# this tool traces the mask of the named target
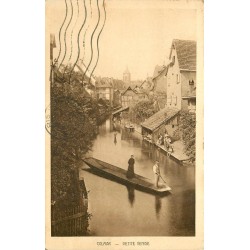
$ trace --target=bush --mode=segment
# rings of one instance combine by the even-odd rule
[[[180,119],[179,126],[178,130],[175,131],[174,136],[177,137],[181,138],[183,140],[185,147],[185,153],[190,157],[190,161],[195,161],[196,153],[195,140],[196,142],[196,118],[195,114],[191,113],[190,113],[187,111],[182,111],[180,114]]]
[[[98,103],[85,93],[84,88],[78,85],[74,87],[70,86],[67,86],[67,83],[60,84],[56,84],[51,87],[51,201],[58,201],[67,199],[71,197],[68,202],[71,203],[78,198],[78,190],[75,186],[76,179],[72,177],[72,173],[77,169],[76,162],[88,151],[89,151],[97,134],[97,121],[100,115],[100,112]],[[102,105],[102,111],[108,109],[107,105]]]
[[[135,106],[131,108],[130,112],[135,118],[138,123],[142,122],[146,119],[153,115],[156,111],[154,107],[153,101],[151,100],[147,100],[145,101],[141,101],[136,104],[135,105]]]

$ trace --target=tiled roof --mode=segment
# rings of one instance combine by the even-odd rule
[[[162,66],[156,65],[154,70],[153,77],[154,78],[158,76],[165,68],[165,67],[163,64]]]
[[[173,41],[173,45],[174,45],[176,49],[179,66],[181,70],[196,71],[196,41],[186,40],[182,40],[174,39]],[[170,55],[171,57],[171,52]]]
[[[96,87],[99,88],[112,88],[113,86],[112,87],[112,83],[108,78],[104,78],[100,80],[96,83]]]
[[[154,80],[160,76],[164,74],[165,75],[167,74],[169,66],[169,63],[168,65],[164,65],[160,66],[158,64],[155,68],[153,76],[153,80]]]
[[[154,89],[154,83],[152,77],[147,77],[147,79],[143,81],[141,85],[140,86],[141,89],[145,89],[150,90],[150,91]]]
[[[153,131],[163,124],[164,123],[176,115],[177,115],[180,110],[178,109],[166,107],[166,108],[163,109],[159,111],[142,123],[141,126],[146,128],[152,131]]]
[[[136,93],[130,86],[121,94],[123,95],[129,90],[134,92],[135,93]]]

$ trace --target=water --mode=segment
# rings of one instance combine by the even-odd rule
[[[127,169],[127,163],[132,153],[135,157],[135,172],[140,175],[144,176],[153,180],[154,176],[152,170],[155,159],[159,159],[160,163],[161,174],[163,178],[172,189],[172,194],[162,197],[145,193],[125,186],[90,173],[80,169],[80,178],[84,178],[87,189],[90,190],[89,197],[89,211],[92,215],[90,222],[90,227],[91,235],[96,236],[195,236],[195,171],[194,167],[184,167],[172,160],[161,151],[146,142],[142,142],[140,133],[135,132],[131,133],[127,131],[118,124],[115,127],[109,118],[106,122],[99,127],[99,134],[89,155],[122,168]],[[116,130],[117,135],[115,136],[114,130]],[[87,168],[85,164],[82,168]]]

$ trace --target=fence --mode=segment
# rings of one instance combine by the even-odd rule
[[[82,236],[87,234],[88,220],[88,216],[86,203],[85,204],[77,206],[64,209],[65,210],[54,209],[52,205],[51,216],[51,235],[54,236]]]

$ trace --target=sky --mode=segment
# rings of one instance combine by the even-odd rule
[[[90,71],[94,69],[94,75],[99,76],[113,77],[118,79],[122,79],[122,75],[127,66],[130,72],[132,80],[141,80],[153,75],[155,66],[167,63],[171,45],[172,39],[179,39],[196,40],[196,10],[191,8],[177,8],[170,5],[165,0],[136,0],[132,1],[116,0],[105,0],[106,20],[104,27],[99,38],[99,60],[97,61],[97,38],[102,26],[104,23],[104,10],[102,6],[102,1],[99,0],[100,10],[100,22],[93,36],[93,55],[91,61],[91,49],[90,44],[91,36],[98,19],[97,0],[91,0],[92,12],[92,18],[90,12],[90,0],[85,0],[88,15],[86,21],[79,38],[81,48],[79,58],[83,59],[86,66],[91,62],[89,69]],[[76,60],[78,52],[77,36],[84,19],[84,9],[83,0],[78,0],[79,12],[78,16],[77,0],[67,0],[68,9],[68,15],[61,31],[61,52],[58,62],[62,61],[65,49],[63,40],[67,24],[69,23],[71,11],[71,1],[72,3],[74,14],[68,27],[66,34],[67,49],[63,63],[70,62],[73,64]],[[49,0],[47,6],[47,27],[50,33],[55,33],[57,47],[54,50],[54,57],[58,57],[60,48],[59,37],[59,31],[64,19],[66,11],[65,1],[61,0]],[[85,42],[85,49],[81,47],[83,43],[85,30],[86,31]],[[72,36],[72,50],[71,47],[71,34]],[[94,68],[96,62],[97,66]]]

